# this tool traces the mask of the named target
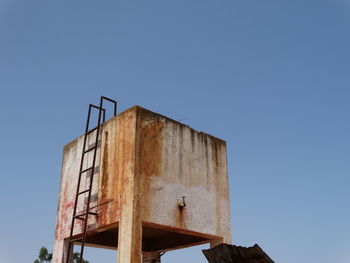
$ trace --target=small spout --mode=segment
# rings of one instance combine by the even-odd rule
[[[185,196],[180,196],[182,197],[178,197],[178,205],[180,209],[181,207],[181,209],[185,207],[186,207]]]

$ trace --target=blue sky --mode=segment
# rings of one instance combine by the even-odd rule
[[[198,0],[102,1],[0,0],[0,118],[1,122],[0,245],[0,262],[32,262],[41,246],[52,248],[59,184],[62,149],[65,144],[82,133],[88,104],[96,102],[101,94],[117,99],[121,110],[137,104],[186,123],[196,129],[210,133],[227,141],[232,211],[233,243],[248,246],[257,243],[277,262],[292,263],[299,262],[350,263],[350,126],[349,122],[350,104],[350,2],[346,0],[216,0]],[[168,253],[162,262],[206,262],[199,247]],[[89,250],[86,255],[90,262],[115,262],[115,252]]]

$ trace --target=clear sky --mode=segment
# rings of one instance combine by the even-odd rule
[[[83,132],[88,103],[97,103],[100,94],[119,100],[121,110],[137,104],[186,123],[196,129],[210,133],[227,141],[232,211],[233,243],[248,246],[257,243],[278,263],[350,263],[350,257],[350,102],[350,0],[149,0],[145,1],[89,0],[61,1],[45,0],[0,0],[0,136],[1,140],[0,227],[0,263],[15,263],[32,262],[42,245],[52,249],[58,194],[62,147]],[[200,251],[202,247],[167,253],[162,262],[206,262]],[[89,250],[87,256],[91,263],[103,262],[108,263],[116,262],[114,252]]]

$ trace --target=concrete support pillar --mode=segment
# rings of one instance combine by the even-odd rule
[[[118,168],[117,176],[119,176],[119,181],[121,190],[118,194],[117,198],[120,204],[119,236],[118,237],[118,263],[141,263],[142,257],[142,224],[141,211],[139,200],[140,176],[136,172],[136,166],[135,162],[137,150],[135,140],[126,140],[122,132],[117,132],[117,141],[120,142],[116,148],[117,152],[116,156],[124,160],[123,165]],[[136,135],[136,118],[131,114],[128,123],[124,125],[128,131],[128,136],[133,139]],[[122,119],[118,119],[118,126],[123,127]]]
[[[157,252],[143,252],[143,258],[142,263],[160,263],[161,261],[160,256],[161,254]]]
[[[224,242],[223,238],[218,238],[220,239],[214,239],[210,241],[210,248],[213,248],[223,243],[224,243]]]
[[[53,250],[54,251],[52,261],[54,263],[65,263],[67,259],[68,250],[68,246],[69,244],[68,240],[55,240],[55,242]],[[73,252],[72,250],[70,254],[70,259],[72,258]]]
[[[134,200],[126,200],[121,212],[121,216],[119,226],[118,249],[118,263],[140,263],[142,259],[142,221],[139,212],[135,207]]]

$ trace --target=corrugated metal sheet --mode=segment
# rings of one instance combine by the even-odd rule
[[[207,250],[203,250],[203,252],[209,262],[210,263],[275,263],[256,243],[253,247],[244,247],[225,244],[220,245],[215,247]]]

